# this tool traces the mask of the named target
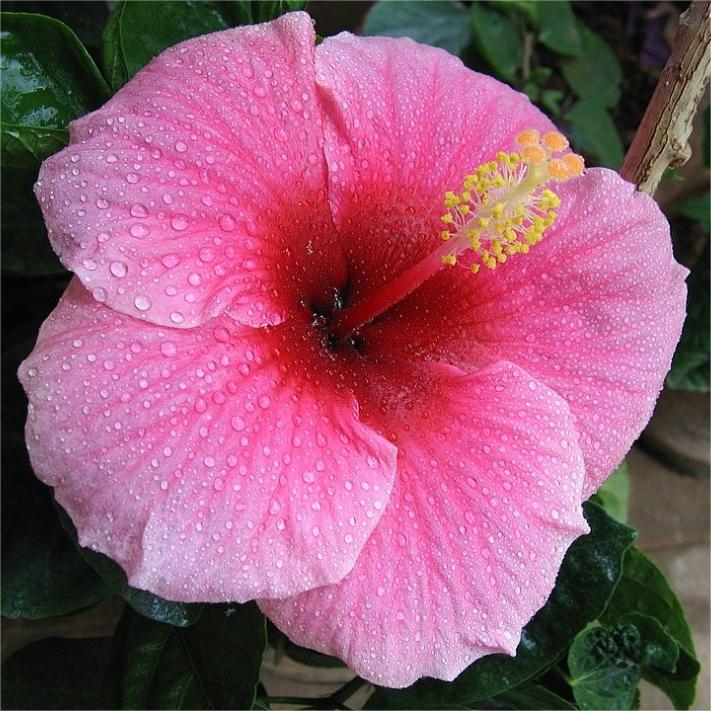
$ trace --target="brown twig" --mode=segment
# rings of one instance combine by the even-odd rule
[[[624,178],[636,184],[641,190],[653,195],[666,168],[682,165],[689,159],[691,152],[688,142],[694,116],[709,80],[709,68],[711,64],[711,26],[709,22],[709,0],[693,0],[687,10],[681,15],[671,54],[662,72],[660,79],[624,160],[620,172]]]

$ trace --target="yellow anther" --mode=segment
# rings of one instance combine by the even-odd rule
[[[563,181],[582,173],[585,166],[581,157],[568,151],[568,140],[560,133],[552,131],[541,136],[535,129],[520,132],[516,139],[521,148],[519,153],[497,152],[495,161],[490,161],[479,166],[463,179],[461,195],[451,191],[446,192],[444,198],[447,213],[441,218],[448,226],[441,234],[442,238],[449,241],[442,262],[449,265],[457,264],[458,255],[471,250],[475,259],[468,261],[470,272],[477,273],[483,266],[492,269],[514,255],[528,253],[530,247],[541,241],[546,230],[554,223],[561,201],[558,195],[547,186],[551,183]]]
[[[541,164],[546,160],[547,156],[546,152],[540,146],[527,146],[523,148],[522,153],[523,160],[530,165],[537,165]]]
[[[543,141],[544,146],[551,152],[558,152],[568,149],[569,143],[564,135],[555,131],[551,131],[544,134]]]
[[[571,177],[568,167],[562,159],[554,159],[549,162],[548,167],[548,172],[553,179],[559,181],[565,181]]]
[[[561,158],[568,169],[570,177],[576,177],[582,175],[585,167],[584,160],[580,155],[574,153],[570,153]]]
[[[520,132],[516,137],[516,141],[520,147],[528,147],[526,146],[536,147],[540,145],[540,135],[538,131],[534,129],[529,129]]]

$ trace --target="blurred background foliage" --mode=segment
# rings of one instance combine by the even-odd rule
[[[337,660],[297,647],[262,619],[254,606],[180,605],[129,587],[122,571],[108,559],[78,546],[73,526],[31,472],[22,434],[27,403],[14,373],[32,347],[39,327],[56,303],[70,278],[51,250],[32,188],[41,161],[68,142],[68,122],[98,107],[161,50],[191,36],[268,19],[306,5],[300,1],[4,2],[2,37],[2,262],[3,278],[2,615],[14,619],[61,621],[99,605],[124,614],[114,635],[87,640],[50,639],[33,642],[12,655],[3,666],[3,706],[13,708],[267,708],[270,700],[257,680],[265,640],[280,654],[320,667],[341,666]],[[624,463],[585,510],[593,532],[570,548],[554,596],[528,626],[516,660],[498,654],[470,667],[452,685],[426,679],[403,692],[376,688],[368,708],[635,708],[639,702],[637,683],[644,677],[664,690],[678,709],[691,705],[698,668],[691,639],[679,601],[655,566],[633,547],[634,531],[625,525],[628,485]],[[589,163],[618,169],[666,60],[683,2],[540,2],[521,0],[442,2],[314,2],[308,8],[323,38],[345,29],[368,35],[406,36],[450,51],[471,68],[491,74],[528,95],[570,138]],[[689,167],[669,170],[657,196],[671,224],[677,258],[690,268],[688,317],[667,383],[673,389],[709,391],[709,279],[708,102],[706,98]],[[319,703],[330,709],[346,700],[342,693]]]

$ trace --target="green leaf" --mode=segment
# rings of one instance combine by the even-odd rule
[[[576,709],[577,707],[543,686],[530,683],[515,688],[500,695],[476,702],[476,709],[482,711],[497,710],[506,711],[540,709],[545,709],[549,711]]]
[[[582,23],[578,21],[577,26],[582,39],[582,49],[578,56],[561,61],[561,67],[564,77],[571,88],[581,99],[588,99],[607,108],[615,107],[620,97],[620,84],[622,77],[622,70],[616,55],[602,37],[588,28]]]
[[[602,618],[606,624],[611,624],[629,612],[637,612],[653,617],[680,646],[680,655],[676,671],[672,674],[656,671],[652,674],[647,673],[646,678],[664,691],[672,701],[677,709],[688,709],[694,701],[699,665],[695,658],[695,652],[690,630],[681,604],[663,574],[642,552],[633,546],[625,554],[622,576]]]
[[[459,2],[446,1],[394,2],[385,0],[376,3],[367,14],[363,28],[363,35],[383,35],[395,37],[409,37],[416,41],[438,47],[458,56],[471,41],[471,29],[466,8]]]
[[[567,116],[570,123],[573,140],[579,150],[595,157],[600,165],[615,169],[621,164],[624,153],[622,141],[609,113],[595,98],[578,100],[571,108]]]
[[[276,18],[287,12],[302,10],[308,5],[308,0],[260,0],[253,3],[255,22],[265,22]]]
[[[2,361],[2,491],[2,615],[12,618],[38,619],[71,613],[94,604],[109,594],[105,585],[78,554],[75,547],[61,526],[54,511],[50,490],[37,480],[31,469],[24,441],[24,423],[26,411],[26,399],[15,374],[19,363],[29,352],[33,342],[25,342],[4,351]]]
[[[236,5],[229,9],[227,3],[188,1],[156,0],[150,3],[139,0],[120,0],[113,9],[104,32],[103,47],[103,59],[104,69],[112,87],[117,90],[162,51],[186,39],[229,28],[235,19],[243,17],[245,21],[249,21],[246,15],[246,4]],[[235,7],[238,13],[235,18]]]
[[[623,461],[605,482],[595,495],[597,500],[610,515],[617,520],[623,523],[627,523],[629,492],[629,475],[626,461]]]
[[[687,315],[681,338],[674,356],[671,369],[666,379],[668,386],[674,389],[686,390],[709,391],[711,382],[709,373],[711,340],[709,325],[711,317],[711,302],[710,298],[711,282],[709,270],[709,243],[707,242],[705,250],[692,269],[688,282]]]
[[[169,601],[147,591],[131,587],[128,583],[126,574],[118,564],[106,556],[79,545],[76,530],[70,518],[62,508],[55,504],[62,525],[69,534],[81,556],[98,574],[112,592],[121,596],[135,611],[152,620],[178,627],[186,627],[194,624],[200,617],[204,606],[200,604],[189,604]]]
[[[687,200],[676,207],[676,212],[698,223],[707,234],[711,228],[711,194],[707,192],[704,194]]]
[[[115,635],[106,692],[111,709],[250,709],[255,699],[266,638],[264,619],[254,602],[243,605],[206,605],[198,623],[191,627],[183,629],[146,619],[127,608]]]
[[[594,623],[578,635],[571,646],[568,656],[568,664],[572,678],[571,684],[575,698],[582,709],[606,710],[611,709],[631,709],[635,707],[637,687],[645,671],[658,669],[669,672],[674,672],[680,650],[674,640],[654,618],[635,612],[623,616],[609,627]]]
[[[479,2],[474,2],[470,8],[474,42],[478,52],[482,57],[500,77],[509,82],[514,82],[518,71],[523,62],[523,42],[518,25],[507,15]]]
[[[5,167],[34,168],[46,157],[64,147],[68,139],[67,127],[70,121],[87,113],[105,101],[109,94],[108,88],[92,59],[74,33],[62,23],[50,17],[26,13],[2,13],[1,49],[0,66],[2,88],[0,93],[1,113],[2,162]]]
[[[564,97],[563,92],[553,89],[545,90],[541,93],[540,104],[549,112],[555,116],[560,115],[561,111],[560,107],[560,103]]]
[[[66,271],[55,254],[49,241],[41,211],[33,193],[33,188],[37,175],[37,168],[13,168],[2,165],[2,208],[1,212],[2,252],[2,272],[32,275],[60,274]]]
[[[538,27],[539,17],[539,11],[541,3],[534,0],[490,0],[490,3],[498,10],[516,12],[526,19],[533,27]]]
[[[598,505],[588,502],[583,507],[591,532],[579,538],[571,545],[560,569],[556,585],[547,603],[524,629],[515,657],[499,654],[487,656],[474,663],[451,683],[424,678],[403,690],[378,688],[368,701],[366,708],[412,709],[468,707],[478,702],[504,693],[542,674],[563,654],[578,631],[601,614],[621,575],[623,555],[637,536],[634,530],[614,520]]]
[[[30,643],[11,656],[2,664],[2,707],[6,709],[100,709],[100,693],[102,678],[108,657],[110,640],[102,638],[70,639],[61,638],[50,638]]]
[[[538,10],[539,41],[548,48],[559,54],[577,56],[583,52],[583,42],[574,13],[568,0],[558,0],[554,2],[537,2]]]

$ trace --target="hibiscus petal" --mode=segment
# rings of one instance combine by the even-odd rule
[[[548,131],[555,126],[524,95],[491,78],[465,68],[461,61],[444,51],[402,38],[361,38],[345,33],[326,39],[316,50],[316,68],[324,119],[325,152],[329,168],[329,199],[349,264],[349,301],[356,302],[439,245],[444,191],[460,188],[463,176],[483,162],[494,159],[498,150],[515,150],[515,134],[528,127]]]
[[[331,302],[333,289],[345,280],[343,256],[335,235],[325,194],[327,183],[314,74],[314,30],[306,13],[291,13],[269,24],[234,29],[189,40],[162,53],[99,110],[71,124],[71,145],[43,163],[36,189],[52,244],[65,266],[77,274],[96,299],[124,313],[161,325],[190,327],[226,310],[241,323],[259,326],[278,323],[304,299],[312,303]]]
[[[649,419],[681,332],[685,311],[687,270],[674,262],[668,224],[656,203],[610,170],[590,169],[583,177],[557,187],[562,201],[557,221],[528,255],[517,255],[491,272],[486,270],[474,276],[458,269],[444,269],[363,334],[370,353],[377,357],[443,360],[471,371],[503,358],[516,363],[565,398],[575,419],[586,464],[585,498],[594,492],[618,464]],[[399,335],[406,326],[409,338],[404,343]]]
[[[30,400],[26,440],[37,477],[55,488],[56,498],[72,517],[82,543],[113,557],[126,570],[131,584],[177,601],[242,601],[261,595],[287,595],[343,579],[384,511],[395,472],[396,448],[358,420],[356,402],[348,389],[339,389],[327,360],[297,342],[291,324],[261,330],[240,326],[225,315],[193,330],[154,327],[117,313],[95,302],[76,278],[41,330],[35,349],[18,373]]]
[[[514,365],[502,362],[470,376],[442,364],[369,366],[371,377],[359,394],[364,419],[378,420],[398,446],[398,472],[393,493],[383,518],[365,546],[352,572],[342,582],[283,600],[260,600],[261,609],[296,643],[341,657],[359,675],[381,685],[404,687],[424,675],[450,680],[478,657],[495,652],[514,654],[522,627],[544,603],[552,589],[561,560],[571,542],[588,529],[579,506],[584,467],[569,409],[561,398]]]

